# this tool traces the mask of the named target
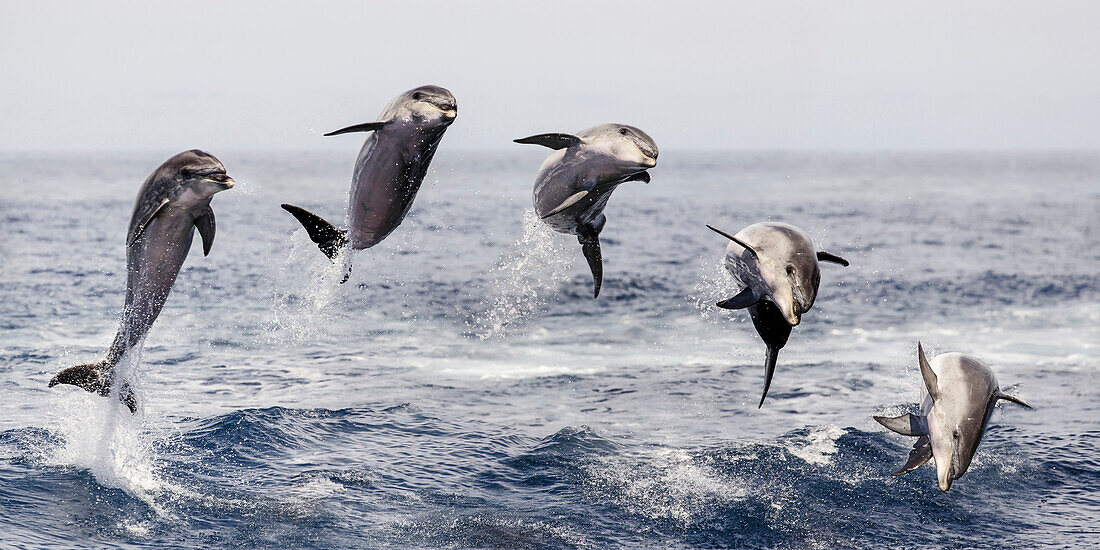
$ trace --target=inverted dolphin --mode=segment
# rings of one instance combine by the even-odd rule
[[[1028,404],[1018,398],[1001,392],[992,370],[976,357],[959,353],[947,353],[936,356],[929,363],[918,341],[918,359],[923,380],[925,397],[922,403],[919,415],[906,414],[896,417],[873,416],[875,420],[887,428],[903,435],[918,437],[907,462],[894,476],[902,475],[916,469],[931,458],[935,459],[939,489],[947,492],[954,480],[960,478],[967,470],[982,438],[988,421],[998,400],[1003,399],[1031,409]]]
[[[219,160],[208,153],[198,150],[189,150],[171,157],[147,178],[139,191],[130,222],[127,238],[127,289],[121,325],[105,358],[101,361],[67,368],[51,379],[49,386],[72,384],[107,397],[116,381],[115,366],[126,353],[141,342],[158,316],[189,251],[196,227],[202,237],[204,256],[209,254],[215,235],[215,218],[210,203],[214,194],[232,187],[234,183]],[[136,402],[128,382],[121,381],[118,397],[133,413],[136,409]]]
[[[802,314],[810,310],[816,298],[820,281],[819,260],[849,266],[848,261],[827,252],[816,252],[812,242],[805,232],[789,224],[767,222],[750,225],[732,236],[711,226],[706,226],[729,239],[725,259],[725,267],[743,287],[740,293],[715,305],[727,309],[748,308],[755,327],[767,347],[764,390],[758,408],[762,406],[770,387],[779,351],[786,343],[793,327],[800,323]]]
[[[543,145],[555,150],[543,163],[536,178],[533,194],[533,201],[536,212],[554,231],[577,236],[594,279],[594,298],[598,296],[602,283],[602,255],[598,237],[606,222],[603,211],[612,193],[620,184],[630,181],[642,181],[649,184],[650,176],[647,170],[656,166],[658,150],[652,138],[638,128],[620,124],[603,124],[575,134],[547,133],[514,140],[518,143]]]
[[[354,132],[371,132],[363,144],[355,165],[347,214],[347,229],[337,228],[321,217],[297,206],[286,204],[280,206],[295,216],[324,254],[334,261],[341,250],[350,245],[353,250],[361,250],[376,245],[394,231],[409,211],[445,131],[458,115],[455,97],[443,87],[427,85],[410,90],[394,98],[382,112],[378,121],[354,125],[326,134],[330,136]],[[350,274],[351,265],[349,257],[342,283],[346,282]]]

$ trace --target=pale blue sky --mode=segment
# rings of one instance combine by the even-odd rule
[[[276,150],[347,149],[347,143],[320,133],[373,119],[392,96],[416,85],[434,83],[452,89],[459,102],[459,117],[446,138],[446,147],[458,149],[507,149],[512,138],[545,131],[575,131],[604,122],[633,123],[653,135],[662,149],[793,149],[797,150],[958,149],[1100,149],[1100,4],[1092,2],[591,2],[553,2],[150,2],[70,3],[4,1],[0,26],[0,150]]]

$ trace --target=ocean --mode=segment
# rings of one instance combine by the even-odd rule
[[[368,548],[425,547],[574,548],[663,547],[829,548],[1083,548],[1100,541],[1100,153],[906,153],[662,152],[651,184],[625,183],[610,199],[603,233],[604,281],[599,300],[591,299],[591,278],[575,238],[549,231],[531,211],[531,187],[545,151],[523,146],[497,152],[451,151],[445,138],[407,220],[380,246],[359,252],[348,284],[279,204],[296,203],[333,221],[343,219],[355,152],[240,153],[215,151],[239,185],[213,197],[218,230],[209,258],[194,245],[163,312],[128,368],[137,389],[139,413],[73,387],[46,388],[48,380],[63,367],[100,359],[115,334],[125,291],[125,235],[136,192],[147,175],[174,152],[0,154],[0,548]],[[982,357],[1005,387],[1035,407],[999,404],[971,468],[946,494],[938,491],[932,465],[895,478],[913,441],[880,427],[871,416],[915,411],[921,384],[916,357],[918,340],[933,354],[957,350]],[[852,265],[822,264],[819,296],[782,351],[769,397],[759,410],[765,350],[746,313],[713,306],[738,290],[721,265],[726,242],[704,224],[730,231],[766,220],[789,222]]]

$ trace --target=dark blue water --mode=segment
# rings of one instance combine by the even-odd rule
[[[113,336],[124,292],[124,237],[135,193],[145,176],[171,154],[0,156],[0,547],[162,548],[615,547],[1083,547],[1100,541],[1100,154],[774,154],[664,153],[650,183],[624,185],[610,201],[604,233],[605,280],[599,301],[591,300],[591,280],[575,239],[546,231],[528,211],[530,189],[543,152],[462,153],[444,145],[409,217],[385,243],[357,255],[352,280],[346,286],[279,203],[292,202],[341,220],[354,154],[218,154],[241,185],[214,198],[219,231],[209,258],[194,249],[143,351],[129,366],[142,403],[138,414],[75,388],[45,386],[59,368],[100,358]],[[745,314],[712,307],[737,290],[720,265],[726,241],[703,227],[707,222],[732,231],[763,219],[794,223],[852,266],[823,265],[819,298],[784,350],[767,403],[758,410],[764,350]],[[965,351],[985,359],[1001,381],[1036,407],[999,406],[970,471],[945,494],[937,490],[932,466],[895,478],[912,442],[879,427],[870,416],[911,410],[920,393],[914,347],[919,339],[936,352]]]

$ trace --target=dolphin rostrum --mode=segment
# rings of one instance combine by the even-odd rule
[[[358,124],[325,134],[329,136],[355,132],[371,132],[363,144],[355,165],[347,214],[347,229],[337,228],[321,217],[297,206],[282,204],[305,228],[309,236],[326,256],[335,261],[339,253],[349,245],[355,251],[375,246],[394,231],[409,211],[445,131],[458,115],[455,97],[443,87],[428,85],[410,90],[394,98],[382,112],[378,121]],[[351,259],[346,257],[344,283],[350,275]]]
[[[594,279],[594,298],[598,296],[602,282],[602,254],[598,237],[606,221],[603,211],[612,193],[620,184],[630,181],[650,182],[650,176],[647,170],[656,166],[658,150],[652,138],[638,128],[620,124],[603,124],[575,134],[547,133],[514,140],[517,143],[542,145],[555,150],[543,163],[536,178],[533,194],[535,211],[554,231],[577,236]]]
[[[52,378],[48,385],[72,384],[107,397],[116,383],[121,382],[117,396],[132,412],[136,412],[136,402],[128,381],[116,381],[115,367],[126,353],[140,343],[158,316],[189,251],[196,227],[202,239],[204,256],[209,254],[215,235],[215,218],[209,202],[214,194],[232,187],[234,183],[219,160],[208,153],[198,150],[189,150],[171,157],[147,178],[138,193],[127,234],[127,289],[121,325],[105,358],[99,362],[80,365],[65,369]]]
[[[931,458],[935,459],[939,489],[947,492],[954,480],[960,478],[967,470],[979,445],[996,402],[1001,399],[1013,402],[1030,409],[1030,405],[1018,398],[1001,392],[992,370],[976,357],[960,353],[941,353],[928,362],[921,345],[918,341],[918,360],[924,384],[924,398],[918,415],[906,414],[896,417],[873,416],[875,420],[889,429],[903,435],[918,437],[907,462],[894,476],[902,475],[918,468]]]
[[[799,325],[802,314],[810,310],[816,298],[820,281],[819,260],[849,266],[848,261],[827,252],[816,252],[813,244],[808,235],[799,228],[783,223],[764,222],[750,225],[733,236],[708,225],[707,227],[729,239],[724,265],[743,288],[736,296],[715,304],[724,309],[737,309],[748,308],[755,328],[767,347],[764,390],[758,408],[762,406],[769,389],[780,349],[785,346],[793,327]]]

